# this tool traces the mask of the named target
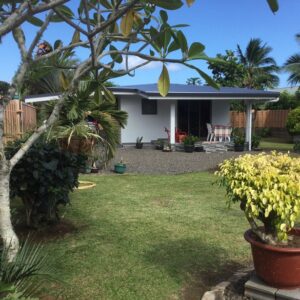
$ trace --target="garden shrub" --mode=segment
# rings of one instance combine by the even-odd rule
[[[14,168],[12,172],[10,181],[11,197],[20,197],[26,209],[26,219],[27,225],[36,226],[42,223],[52,223],[59,220],[58,209],[60,205],[65,205],[69,203],[69,192],[78,186],[78,177],[79,171],[84,165],[85,161],[85,157],[62,150],[59,147],[55,142],[46,143],[42,140],[38,140],[30,149]],[[6,149],[6,153],[8,158],[12,157],[21,146],[24,141],[20,140],[9,144]]]
[[[258,134],[253,134],[251,140],[251,146],[253,149],[257,149],[258,148],[261,141],[261,136],[257,135]]]
[[[294,152],[299,153],[300,153],[300,142],[297,142],[295,143],[293,148]]]
[[[287,120],[286,127],[288,131],[291,135],[296,135],[300,134],[300,107],[297,108],[289,112]]]

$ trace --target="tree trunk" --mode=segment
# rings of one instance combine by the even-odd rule
[[[0,168],[0,233],[3,240],[4,246],[6,250],[7,248],[8,257],[7,257],[9,261],[12,261],[17,253],[19,248],[19,241],[15,233],[11,222],[10,201],[10,189],[9,185],[10,177],[10,173],[9,162],[2,160]]]

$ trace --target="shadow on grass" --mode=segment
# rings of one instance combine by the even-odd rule
[[[220,282],[227,279],[243,266],[242,265],[229,259],[227,252],[216,244],[205,242],[199,239],[181,239],[179,240],[169,240],[163,243],[155,245],[152,250],[145,254],[145,258],[148,263],[155,264],[159,268],[164,268],[178,283],[185,282],[184,286],[182,286],[181,294],[181,298],[185,300],[200,299],[204,292]]]

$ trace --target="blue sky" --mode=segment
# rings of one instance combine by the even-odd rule
[[[223,53],[227,49],[235,50],[238,43],[243,50],[251,38],[260,38],[273,48],[272,55],[280,66],[282,65],[289,56],[300,51],[300,46],[295,39],[295,34],[300,32],[300,23],[299,19],[300,5],[300,0],[279,0],[280,10],[274,15],[268,7],[266,0],[196,0],[196,2],[190,9],[186,6],[179,10],[169,13],[170,24],[177,24],[184,23],[191,26],[183,29],[190,43],[197,41],[203,43],[206,47],[206,53],[212,57],[219,53]],[[0,80],[10,81],[19,64],[19,54],[15,45],[10,36],[5,36],[0,47],[0,63],[1,67]],[[126,76],[121,78],[115,79],[114,82],[120,85],[124,85],[156,82],[159,76],[161,69],[160,64],[153,64],[145,68],[137,71],[135,77]],[[185,83],[188,77],[195,77],[199,76],[193,71],[179,66],[169,65],[171,82],[174,83]],[[67,42],[72,34],[72,30],[66,27],[61,27],[61,25],[55,25],[43,38],[52,42],[57,39],[61,39]],[[27,25],[25,29],[29,39],[38,28]],[[288,75],[283,73],[278,75],[280,76],[280,87],[288,86],[286,80]],[[202,62],[195,63],[204,70],[207,71],[206,64]]]

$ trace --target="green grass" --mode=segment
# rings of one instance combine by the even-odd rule
[[[204,290],[229,276],[243,265],[247,265],[250,259],[249,247],[243,239],[243,233],[248,227],[238,207],[227,209],[224,190],[212,184],[215,178],[210,172],[168,176],[115,175],[105,176],[82,176],[81,180],[90,180],[97,183],[96,189],[78,190],[72,195],[72,205],[68,208],[64,218],[73,222],[78,229],[75,233],[71,233],[55,241],[46,242],[46,250],[55,261],[56,276],[67,283],[64,287],[64,298],[69,299],[188,299],[198,299]],[[54,285],[52,293],[56,290]]]
[[[275,138],[264,138],[261,142],[259,147],[263,149],[264,150],[268,150],[287,151],[292,151],[294,146],[293,143],[289,143],[284,140],[279,139]]]

